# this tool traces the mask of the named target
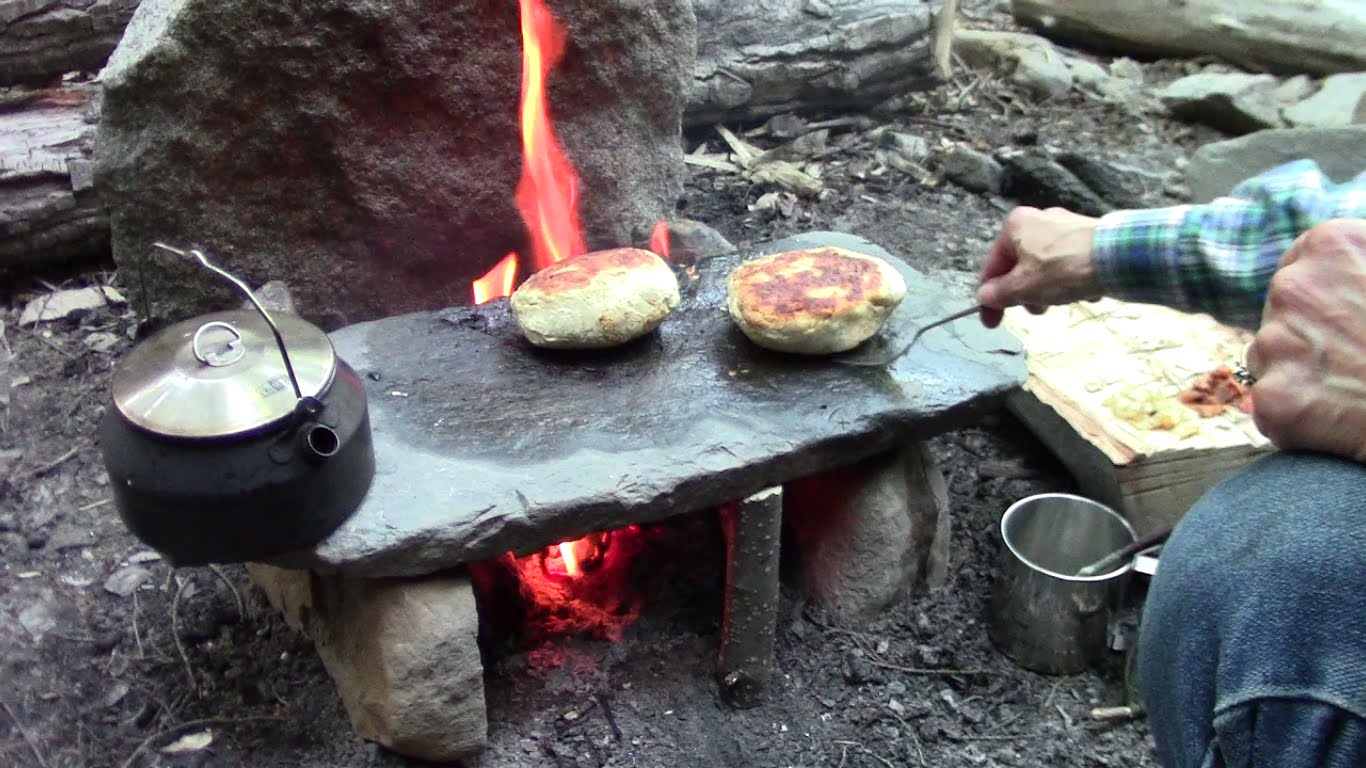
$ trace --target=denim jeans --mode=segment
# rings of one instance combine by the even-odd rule
[[[1167,768],[1361,768],[1366,765],[1366,465],[1310,453],[1275,453],[1257,460],[1212,488],[1184,517],[1165,546],[1145,604],[1139,638],[1138,681],[1161,762]]]

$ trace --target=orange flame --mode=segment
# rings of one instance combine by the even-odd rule
[[[576,577],[580,575],[581,571],[579,565],[578,558],[575,552],[574,542],[561,542],[558,547],[567,574],[572,577]]]
[[[542,556],[547,573],[579,579],[590,567],[600,565],[606,555],[611,539],[610,533],[600,532],[587,535],[578,539],[561,542],[546,549]]]
[[[587,251],[577,212],[578,177],[557,140],[550,121],[546,95],[546,77],[563,55],[566,36],[563,29],[541,0],[519,0],[523,44],[522,93],[520,116],[523,154],[523,170],[516,194],[517,205],[530,235],[532,250],[531,273],[555,263],[581,255]]]
[[[523,43],[520,119],[523,163],[515,200],[528,234],[531,247],[530,275],[555,263],[583,255],[587,249],[577,210],[579,179],[558,141],[550,121],[546,85],[549,72],[558,64],[564,53],[566,40],[565,30],[541,0],[519,0],[521,34]],[[512,294],[520,268],[518,254],[510,253],[472,285],[475,305]],[[655,225],[650,248],[667,260],[669,247],[667,226],[662,220]]]
[[[472,283],[473,300],[476,305],[483,304],[494,299],[510,295],[513,290],[518,270],[518,261],[515,253],[509,253],[501,260],[486,274]]]
[[[660,220],[655,225],[652,232],[650,244],[651,250],[665,260],[669,260],[670,254],[669,228],[664,220]]]

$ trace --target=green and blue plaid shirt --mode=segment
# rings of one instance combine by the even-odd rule
[[[1259,327],[1268,285],[1283,255],[1299,235],[1321,222],[1335,218],[1366,218],[1366,171],[1345,184],[1335,185],[1312,160],[1290,162],[1240,183],[1229,195],[1204,204],[1115,212],[1102,217],[1092,242],[1099,278],[1108,295],[1122,300],[1163,305],[1192,312],[1205,312],[1226,323],[1252,329]]]

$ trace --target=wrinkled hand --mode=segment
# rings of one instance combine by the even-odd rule
[[[983,305],[982,322],[991,329],[1000,324],[1005,307],[1024,305],[1032,312],[1040,313],[1048,306],[1100,298],[1101,290],[1092,256],[1092,239],[1098,220],[1059,208],[1042,209],[1021,206],[1010,212],[983,265],[977,299]]]
[[[1321,451],[1366,462],[1366,219],[1326,221],[1303,234],[1287,251],[1270,285],[1262,323],[1247,353],[1247,368],[1257,378],[1252,390],[1254,420],[1259,430],[1278,448]]]

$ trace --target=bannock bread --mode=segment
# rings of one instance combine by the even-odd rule
[[[591,253],[552,265],[532,275],[510,296],[510,306],[515,322],[528,340],[538,347],[566,349],[604,348],[622,344],[653,331],[681,303],[678,282],[668,264],[656,254],[642,249],[619,248]]]
[[[777,351],[810,355],[824,355],[850,350],[876,334],[906,295],[906,283],[898,271],[884,260],[834,247],[824,247],[773,254],[746,262],[732,271],[727,280],[728,311],[742,332],[757,345]]]

